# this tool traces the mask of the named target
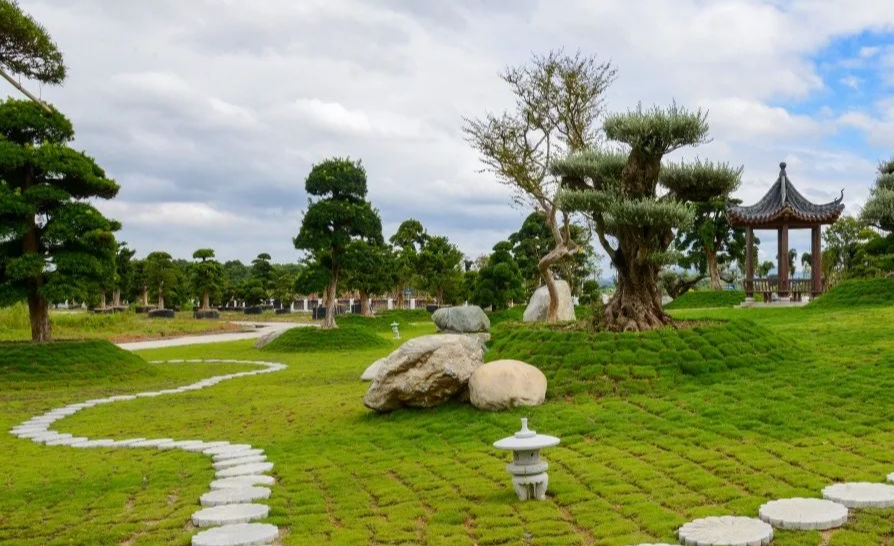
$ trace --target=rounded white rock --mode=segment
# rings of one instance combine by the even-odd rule
[[[683,544],[689,546],[708,546],[712,545],[735,546],[761,546],[771,543],[773,536],[773,528],[768,524],[758,519],[745,517],[731,516],[722,516],[720,517],[710,517],[698,519],[683,525],[678,532],[679,537]]]
[[[251,456],[214,462],[212,466],[215,470],[219,470],[236,466],[253,463],[265,462],[267,460],[265,455],[254,455],[256,456]]]
[[[829,500],[810,498],[792,498],[772,501],[761,506],[759,510],[759,518],[775,527],[783,529],[810,530],[826,530],[842,526],[848,521],[848,510],[846,506]]]
[[[274,484],[275,480],[273,477],[261,474],[247,475],[221,479],[216,480],[211,482],[210,487],[213,490],[233,488],[241,488],[259,485],[269,486]]]
[[[258,504],[245,504],[233,504],[216,506],[203,509],[193,514],[192,521],[196,526],[203,527],[246,523],[267,517],[269,513],[269,506]]]
[[[262,474],[273,469],[273,463],[267,462],[261,463],[253,463],[229,468],[217,471],[216,476],[218,478],[226,478],[247,475]]]
[[[262,487],[244,487],[242,488],[231,488],[214,490],[201,496],[200,499],[201,506],[213,506],[248,503],[257,500],[269,498],[271,493],[270,489]]]
[[[251,450],[252,446],[248,444],[230,444],[228,445],[223,445],[216,447],[212,447],[202,451],[203,454],[208,455],[217,455],[225,453],[232,453]]]
[[[215,462],[232,459],[241,458],[258,455],[264,455],[264,450],[259,448],[252,449],[243,451],[239,451],[231,453],[226,453],[214,455],[212,456],[212,460]]]
[[[278,527],[269,524],[241,523],[232,525],[227,525],[206,530],[194,535],[192,539],[192,546],[264,546],[272,543],[278,537]]]
[[[865,507],[882,508],[894,506],[894,485],[880,483],[860,482],[851,482],[847,483],[838,483],[824,488],[822,492],[825,499],[836,502],[850,508],[861,508]]]

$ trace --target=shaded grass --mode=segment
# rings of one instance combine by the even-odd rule
[[[700,308],[725,307],[732,307],[741,304],[745,299],[745,295],[744,291],[726,290],[707,290],[705,291],[689,291],[674,300],[664,307],[666,310]]]
[[[821,487],[840,480],[882,481],[893,470],[894,426],[894,336],[890,336],[894,310],[876,307],[820,313],[801,309],[760,310],[702,309],[673,312],[679,317],[736,321],[695,332],[690,350],[703,355],[702,340],[720,351],[734,341],[709,337],[744,334],[753,347],[765,343],[792,354],[769,364],[760,352],[747,355],[748,365],[693,375],[674,372],[673,381],[655,380],[648,390],[623,389],[604,395],[582,392],[569,397],[551,396],[546,405],[500,413],[479,412],[466,405],[450,404],[431,410],[400,410],[384,416],[371,413],[360,402],[367,386],[356,378],[369,363],[390,351],[386,347],[346,352],[263,353],[263,359],[288,363],[287,371],[226,382],[206,390],[92,408],[60,422],[60,430],[97,437],[158,436],[220,438],[262,446],[276,466],[270,521],[284,529],[283,545],[591,545],[622,546],[644,542],[674,542],[674,529],[694,517],[729,514],[753,515],[766,500],[791,496],[818,497]],[[19,546],[76,544],[187,545],[193,530],[184,525],[213,474],[206,458],[195,454],[134,450],[123,452],[43,447],[2,434],[0,448],[0,543]],[[490,447],[493,441],[516,431],[520,416],[528,416],[534,429],[563,438],[559,446],[543,451],[550,464],[550,494],[545,502],[518,503],[504,468],[509,456]],[[158,377],[83,383],[81,388],[37,384],[27,393],[0,392],[0,424],[104,390],[131,392],[148,383],[189,383],[198,365],[161,365]],[[845,527],[828,533],[779,531],[775,543],[782,546],[875,546],[889,543],[894,525],[894,510],[857,510]],[[148,358],[259,358],[249,341],[142,352]],[[644,348],[645,341],[664,343],[680,331],[650,335],[616,334],[610,356]],[[405,337],[432,332],[431,325],[401,326]],[[555,375],[566,362],[564,358],[543,368]],[[537,354],[549,356],[552,351],[536,346]],[[596,384],[600,377],[575,381]],[[553,377],[550,390],[563,384]],[[502,334],[495,331],[494,352]],[[596,336],[590,345],[609,340]]]
[[[848,308],[858,306],[894,306],[894,279],[888,278],[878,278],[876,279],[858,279],[842,281],[825,294],[808,304],[809,307],[817,309],[825,309]]]

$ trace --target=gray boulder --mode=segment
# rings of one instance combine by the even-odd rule
[[[549,293],[546,284],[537,289],[532,296],[524,313],[523,318],[524,322],[546,322],[548,315],[548,310],[550,299]],[[572,300],[570,288],[567,282],[563,280],[556,280],[555,282],[559,298],[558,315],[558,321],[575,321],[576,317]]]
[[[361,376],[361,381],[371,381],[374,379],[384,363],[386,359],[382,358],[375,361],[365,370]]]
[[[438,334],[411,339],[385,358],[375,375],[364,399],[364,406],[378,412],[387,412],[403,407],[432,407],[454,398],[461,398],[467,391],[467,383],[474,370],[482,364],[484,351],[480,343],[472,336],[456,334]]]
[[[432,315],[432,319],[440,331],[450,333],[470,333],[485,332],[489,331],[490,325],[489,319],[483,310],[477,306],[459,306],[457,307],[451,307],[441,308],[435,311]]]

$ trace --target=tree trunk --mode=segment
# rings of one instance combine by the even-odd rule
[[[331,329],[338,328],[335,319],[335,314],[337,302],[337,290],[338,270],[333,268],[330,275],[330,280],[326,290],[326,315],[323,321],[322,326],[323,329]]]
[[[47,300],[35,292],[28,295],[28,301],[30,321],[32,337],[32,342],[48,342],[52,340],[51,328],[48,311],[49,307]]]
[[[107,302],[106,293],[105,291],[101,291],[100,294],[100,309],[105,309],[107,306]]]
[[[165,302],[164,298],[163,285],[160,285],[158,291],[158,299],[157,306],[158,304],[158,309],[161,310],[165,309]]]
[[[202,301],[202,310],[205,311],[210,310],[210,295],[208,291],[204,291],[206,292],[203,292]]]
[[[397,288],[396,296],[396,300],[395,307],[402,310],[405,302],[404,295],[404,286],[400,285]]]
[[[144,308],[149,306],[148,305],[148,296],[149,298],[148,291],[148,287],[143,285],[142,289],[141,300],[141,304]]]
[[[706,248],[706,260],[707,268],[710,279],[710,286],[712,290],[721,290],[722,286],[721,281],[716,253],[712,249]]]
[[[369,294],[368,294],[363,290],[359,291],[360,301],[360,308],[362,316],[372,316]]]
[[[650,264],[628,267],[626,274],[619,274],[616,292],[605,307],[605,321],[608,328],[615,331],[643,331],[659,328],[669,323],[672,319],[663,311],[657,280],[657,266]]]
[[[121,303],[121,293],[120,289],[116,289],[113,291],[112,304],[115,307],[120,307]]]
[[[547,257],[545,257],[538,263],[538,268],[540,272],[542,280],[545,282],[549,296],[549,301],[547,319],[548,324],[558,322],[558,292],[555,281],[550,270],[551,263],[547,261]]]

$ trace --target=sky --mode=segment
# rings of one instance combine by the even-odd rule
[[[894,15],[890,0],[502,0],[419,1],[415,0],[155,0],[151,2],[20,0],[20,6],[44,24],[63,50],[70,74],[62,88],[27,84],[73,120],[77,134],[75,147],[86,151],[122,186],[117,199],[98,203],[104,213],[124,223],[119,236],[142,256],[159,249],[187,259],[196,248],[213,247],[219,258],[248,260],[265,251],[278,262],[296,262],[301,256],[291,244],[307,202],[303,181],[313,164],[333,155],[361,159],[368,173],[369,198],[381,215],[386,238],[407,218],[419,218],[431,234],[446,235],[469,256],[478,256],[519,228],[528,211],[511,205],[511,192],[487,173],[461,133],[463,118],[501,112],[512,105],[512,96],[498,77],[501,70],[557,48],[595,55],[617,67],[618,77],[605,96],[611,112],[670,102],[707,110],[712,142],[677,152],[668,159],[706,159],[744,166],[743,183],[735,195],[749,204],[760,198],[777,178],[779,161],[787,161],[789,178],[811,201],[828,202],[844,191],[846,214],[858,214],[871,186],[878,161],[894,154]],[[775,257],[775,233],[761,232],[761,260]],[[790,246],[809,251],[809,231],[794,231]]]

